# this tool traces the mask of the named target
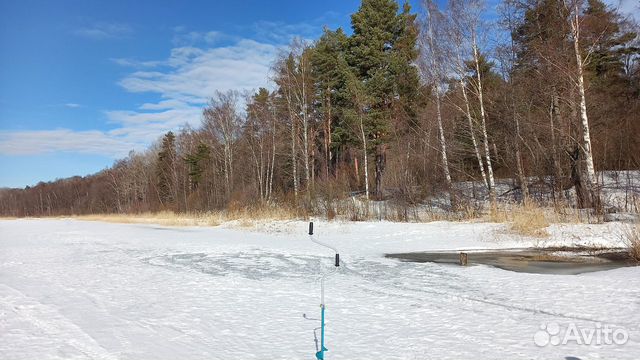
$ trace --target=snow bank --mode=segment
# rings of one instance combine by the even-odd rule
[[[262,223],[256,228],[178,228],[133,224],[113,224],[67,220],[0,220],[0,357],[4,359],[264,359],[312,359],[315,352],[312,329],[318,324],[302,318],[303,312],[313,317],[319,312],[319,272],[331,265],[331,254],[307,240],[305,222]],[[323,223],[316,224],[317,237],[338,247],[345,262],[339,273],[327,282],[327,359],[466,359],[532,358],[635,359],[640,351],[640,267],[571,276],[516,273],[483,266],[464,267],[400,262],[382,257],[383,253],[407,251],[529,247],[540,240],[512,237],[502,225],[479,223],[455,223],[439,222],[426,224],[370,223]],[[606,325],[626,332],[630,338],[624,345],[535,345],[534,336],[540,337],[541,326],[554,323],[563,330],[572,324],[586,330]],[[591,244],[618,245],[618,223],[599,225],[553,225],[548,244]]]

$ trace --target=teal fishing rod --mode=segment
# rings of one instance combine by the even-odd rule
[[[318,328],[314,329],[314,337],[316,344],[316,349],[317,351],[315,355],[318,360],[324,360],[324,352],[328,350],[325,346],[325,279],[335,273],[340,265],[340,256],[338,250],[334,247],[328,244],[322,242],[314,238],[313,229],[313,222],[309,222],[309,236],[312,242],[330,249],[335,252],[335,267],[330,271],[323,273],[321,277],[321,301],[320,305],[321,309],[321,316],[320,323],[321,321],[320,332],[320,344],[318,344],[316,332]],[[306,315],[302,315],[306,318]]]

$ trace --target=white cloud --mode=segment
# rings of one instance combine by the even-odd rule
[[[168,131],[177,129],[185,125],[196,126],[200,123],[201,107],[183,107],[185,108],[169,109],[158,112],[115,111],[108,112],[107,115],[112,122],[120,124],[122,126],[107,132],[110,137],[117,137],[132,143],[146,145],[158,139],[160,136]]]
[[[328,13],[308,23],[290,24],[275,22],[259,22],[245,28],[255,33],[252,39],[242,39],[214,31],[203,32],[189,31],[183,26],[174,27],[173,48],[166,59],[141,60],[132,58],[115,58],[109,59],[118,65],[133,68],[132,72],[117,82],[125,91],[136,93],[150,93],[158,96],[158,101],[141,104],[137,109],[115,110],[104,111],[112,130],[77,131],[68,129],[28,131],[0,131],[0,154],[14,155],[33,154],[62,151],[105,155],[115,158],[123,157],[131,150],[142,150],[169,130],[175,130],[184,125],[196,127],[200,124],[202,109],[210,97],[214,96],[216,91],[237,90],[251,90],[269,86],[269,70],[280,49],[295,36],[305,38],[314,37],[322,32],[322,25],[339,17],[334,13]],[[126,38],[134,32],[129,25],[114,23],[97,23],[91,26],[75,30],[76,35],[92,39]],[[75,108],[80,104],[68,103],[66,107]]]
[[[295,23],[286,23],[279,21],[260,21],[256,22],[249,27],[255,34],[254,38],[259,41],[268,42],[273,42],[283,44],[289,43],[292,39],[296,37],[304,39],[314,39],[321,35],[324,26],[334,29],[345,19],[345,15],[332,11],[328,11],[323,14],[313,19],[307,21]]]
[[[196,127],[200,124],[202,108],[217,90],[249,90],[268,85],[269,69],[279,50],[279,46],[243,39],[231,45],[211,48],[203,48],[188,46],[174,48],[167,59],[142,62],[115,61],[125,66],[145,67],[149,69],[138,69],[122,79],[119,83],[126,91],[138,93],[150,93],[159,95],[159,101],[145,103],[133,110],[111,110],[105,112],[109,124],[115,127],[111,130],[77,131],[66,129],[31,131],[0,131],[0,154],[19,155],[62,151],[105,155],[115,158],[124,157],[131,149],[142,150],[169,130],[175,130],[185,125]],[[68,103],[66,107],[76,107],[80,104]]]
[[[160,65],[163,63],[160,61],[142,61],[130,58],[111,58],[110,60],[119,65],[122,66],[138,68],[152,68]]]
[[[200,32],[194,31],[188,32],[184,32],[184,30],[180,29],[176,30],[173,38],[172,43],[177,46],[193,45],[203,43],[208,45],[212,45],[222,40],[230,38],[230,37],[221,32],[217,31]]]
[[[184,107],[189,105],[182,101],[174,99],[168,100],[163,100],[156,103],[145,103],[138,108],[141,110],[164,110]]]
[[[72,108],[78,108],[82,107],[82,105],[75,103],[68,103],[64,104],[65,107]]]
[[[125,139],[112,136],[98,130],[84,131],[77,131],[66,129],[57,129],[55,130],[21,131],[0,131],[0,154],[9,155],[30,155],[51,152],[76,152],[88,154],[99,154],[103,155],[106,153],[115,157],[119,157],[127,154],[130,149],[135,148],[135,144],[129,142]]]
[[[279,49],[277,46],[244,39],[231,46],[203,49],[192,47],[181,47],[173,49],[169,58],[164,62],[169,71],[137,71],[120,81],[120,85],[128,91],[133,92],[150,92],[160,94],[166,106],[168,100],[191,104],[204,104],[207,98],[213,96],[216,90],[222,91],[231,89],[242,90],[255,89],[268,84],[268,73],[271,65]],[[151,105],[144,105],[148,110]]]
[[[78,36],[96,40],[108,39],[113,38],[120,38],[128,36],[133,33],[133,28],[127,24],[117,23],[98,22],[90,26],[79,28],[73,32]]]
[[[265,41],[273,41],[279,43],[289,43],[294,37],[309,38],[313,38],[322,33],[322,27],[317,24],[315,20],[313,22],[309,23],[304,22],[295,24],[287,24],[282,22],[260,21],[253,24],[253,29],[256,34],[258,39]]]

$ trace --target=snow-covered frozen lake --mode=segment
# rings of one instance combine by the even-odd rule
[[[319,316],[319,273],[332,266],[332,253],[308,241],[305,222],[265,223],[256,228],[174,228],[148,225],[99,223],[70,220],[0,220],[0,359],[314,359],[313,329],[317,324],[301,316]],[[327,281],[327,359],[612,359],[636,359],[640,357],[640,266],[578,275],[551,275],[518,273],[485,266],[462,267],[429,263],[410,263],[384,258],[383,253],[455,249],[528,247],[538,242],[505,235],[500,225],[438,222],[429,224],[343,223],[316,223],[317,238],[339,247],[344,263],[339,273]],[[549,244],[615,244],[618,238],[619,224],[554,226]]]

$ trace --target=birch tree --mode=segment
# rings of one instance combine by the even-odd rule
[[[571,38],[575,55],[576,67],[576,83],[578,88],[580,117],[582,130],[582,143],[581,149],[584,156],[584,174],[583,178],[589,198],[589,205],[592,206],[598,203],[596,196],[594,187],[596,182],[595,168],[594,167],[588,116],[587,111],[584,78],[584,70],[585,64],[580,47],[580,19],[582,0],[563,0],[569,14],[569,19],[571,30]]]
[[[478,40],[478,35],[481,23],[480,16],[484,6],[481,0],[470,0],[463,5],[467,11],[460,13],[466,20],[470,33],[472,54],[476,72],[476,90],[480,110],[481,126],[488,180],[490,200],[493,208],[496,208],[497,202],[494,177],[486,122],[487,118],[484,101],[484,96],[482,84],[482,78],[480,68],[480,58]]]
[[[298,139],[298,125],[295,102],[295,96],[293,88],[295,82],[294,78],[295,66],[295,60],[293,54],[289,53],[279,59],[276,66],[276,73],[275,82],[278,87],[278,92],[282,101],[286,113],[289,132],[291,172],[294,195],[295,200],[297,204],[299,191],[298,162],[298,151],[297,147]]]
[[[496,208],[497,202],[493,172],[493,167],[491,157],[491,151],[489,145],[489,136],[487,130],[487,116],[485,106],[484,94],[482,84],[482,74],[480,70],[480,62],[481,62],[478,37],[482,26],[481,16],[484,6],[482,0],[459,0],[455,1],[450,1],[451,15],[455,19],[456,27],[463,31],[460,33],[464,35],[464,41],[471,53],[472,61],[475,71],[475,78],[473,82],[478,103],[480,116],[480,129],[482,133],[482,142],[483,146],[489,194],[492,208]]]
[[[449,201],[452,206],[456,206],[451,193],[453,192],[452,181],[447,154],[447,146],[442,122],[441,99],[443,90],[442,85],[445,81],[446,71],[443,65],[446,60],[446,55],[444,47],[437,42],[435,32],[444,28],[444,19],[436,4],[431,0],[425,0],[424,5],[426,16],[424,27],[424,34],[421,43],[423,49],[421,63],[421,68],[426,82],[431,85],[436,107],[436,117],[438,129],[442,167],[444,174],[448,191]],[[438,40],[442,41],[441,36]]]
[[[293,49],[297,58],[297,70],[294,77],[294,85],[293,91],[297,103],[298,113],[302,127],[302,142],[303,146],[302,151],[303,160],[305,175],[305,183],[307,194],[309,197],[312,184],[312,172],[310,160],[312,150],[310,144],[311,139],[309,135],[313,133],[312,125],[311,112],[310,108],[313,101],[313,81],[311,77],[310,49],[308,45],[300,41],[294,42]]]
[[[518,179],[522,193],[523,202],[526,206],[529,197],[528,184],[524,169],[522,157],[522,151],[521,147],[524,142],[522,135],[520,117],[516,103],[516,97],[514,93],[516,89],[514,82],[514,70],[517,60],[516,47],[514,41],[513,34],[516,30],[516,9],[507,0],[499,9],[502,18],[501,25],[508,33],[508,39],[505,44],[498,49],[498,56],[502,65],[502,73],[509,88],[508,99],[505,99],[505,103],[508,103],[511,111],[513,124],[515,125],[515,154],[517,173]]]
[[[234,155],[235,143],[242,125],[242,118],[237,112],[239,93],[235,91],[220,92],[218,91],[210,101],[209,106],[204,109],[203,114],[203,126],[210,135],[222,145],[223,169],[225,187],[225,191],[228,199],[233,189],[234,181]]]
[[[273,179],[275,166],[276,138],[276,118],[272,94],[265,88],[260,88],[257,93],[247,99],[247,120],[244,133],[253,162],[257,188],[261,201],[269,201],[271,198]]]
[[[459,0],[451,0],[449,3],[449,12],[448,10],[449,23],[448,40],[453,50],[453,69],[458,79],[465,108],[461,109],[467,120],[474,153],[477,160],[481,177],[486,189],[490,189],[485,170],[485,168],[479,148],[474,129],[474,121],[467,92],[467,83],[465,82],[466,74],[466,68],[464,60],[467,56],[465,34],[468,29],[462,13],[463,9]]]
[[[299,183],[297,172],[297,163],[298,157],[297,144],[301,142],[301,151],[307,200],[310,200],[311,190],[313,183],[313,170],[312,159],[313,151],[311,143],[314,132],[314,126],[311,107],[314,100],[314,94],[311,63],[311,50],[309,45],[299,40],[294,40],[291,46],[286,60],[282,61],[280,67],[280,73],[276,82],[284,98],[289,116],[291,134],[291,159],[293,168],[294,190],[297,199]]]

